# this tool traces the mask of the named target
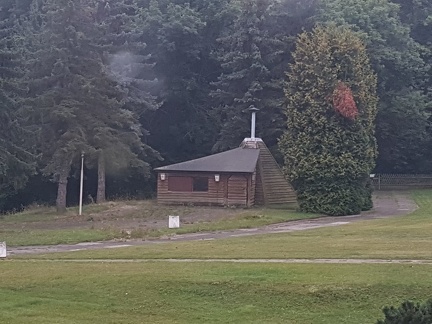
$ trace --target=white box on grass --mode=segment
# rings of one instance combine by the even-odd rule
[[[7,255],[6,242],[0,242],[0,258],[6,258]]]
[[[180,226],[180,221],[179,216],[169,216],[169,228],[179,228]]]

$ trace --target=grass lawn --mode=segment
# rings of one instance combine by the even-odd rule
[[[138,247],[50,254],[39,256],[21,256],[0,261],[0,307],[0,323],[236,323],[272,323],[327,324],[342,323],[353,324],[374,323],[383,316],[381,310],[386,305],[397,305],[408,299],[421,302],[432,296],[432,266],[411,264],[305,264],[202,262],[169,262],[163,258],[221,258],[372,258],[395,259],[432,259],[432,191],[419,191],[412,194],[420,208],[410,215],[378,220],[364,221],[348,225],[275,235],[266,235],[214,241],[182,242],[143,245]],[[130,260],[121,262],[97,261],[97,259],[150,259],[157,258],[163,260],[141,262]],[[64,260],[65,259],[94,259],[87,261]]]
[[[163,323],[339,323],[374,323],[381,315],[381,309],[384,305],[397,304],[406,299],[423,300],[430,296],[432,289],[432,273],[430,265],[305,265],[273,264],[183,263],[156,262],[142,263],[90,263],[59,261],[23,261],[13,260],[0,262],[2,277],[0,284],[0,323]]]
[[[118,231],[114,229],[105,229],[101,230],[91,229],[65,229],[61,230],[57,229],[48,230],[30,229],[24,229],[20,230],[12,229],[0,229],[0,241],[4,241],[7,242],[8,246],[21,246],[44,245],[71,244],[82,242],[104,241],[122,237],[122,234]]]

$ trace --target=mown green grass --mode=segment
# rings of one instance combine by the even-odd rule
[[[54,262],[47,261],[25,262],[16,260],[0,262],[2,277],[0,284],[0,323],[162,323],[302,323],[374,323],[381,315],[381,309],[384,305],[397,304],[406,299],[423,300],[430,296],[432,289],[432,272],[430,266],[386,265],[316,265],[204,263],[170,263],[165,261],[140,263],[81,263],[60,261]]]
[[[366,221],[343,226],[283,234],[210,241],[157,244],[149,244],[138,247],[60,254],[56,253],[42,256],[51,260],[9,259],[0,262],[0,307],[0,323],[210,323],[296,323],[300,324],[373,323],[382,316],[381,308],[387,305],[398,305],[405,300],[423,301],[431,297],[432,285],[432,265],[400,264],[297,264],[209,262],[169,262],[163,258],[279,258],[373,258],[396,259],[432,259],[431,229],[432,205],[432,191],[414,192],[415,198],[420,207],[414,214],[389,219]],[[107,262],[96,258],[111,259],[162,259],[158,261],[143,260]],[[92,258],[88,262],[61,259]]]
[[[100,205],[92,205],[86,206],[86,214],[80,217],[76,215],[76,208],[69,208],[66,214],[58,216],[53,208],[45,207],[30,208],[24,212],[0,217],[0,241],[6,241],[9,246],[40,245],[69,244],[83,242],[117,239],[140,239],[153,238],[170,235],[208,231],[257,227],[290,220],[305,219],[317,217],[317,215],[298,212],[293,210],[264,208],[244,209],[230,209],[216,208],[212,209],[186,206],[159,206],[153,201],[125,201],[121,202],[113,202]],[[131,229],[122,228],[122,220],[125,224],[132,220],[138,223],[142,221],[167,221],[167,215],[187,215],[200,212],[205,213],[220,213],[225,216],[215,218],[203,217],[203,221],[198,221],[194,223],[183,223],[180,229],[135,227]],[[112,219],[116,221],[115,226],[110,223]]]
[[[19,230],[10,230],[0,229],[0,241],[6,241],[8,246],[21,246],[44,245],[71,244],[82,242],[88,242],[110,240],[118,237],[122,237],[122,233],[113,229],[95,230],[97,229],[65,229],[59,230],[55,229],[51,230],[29,230],[25,229]]]

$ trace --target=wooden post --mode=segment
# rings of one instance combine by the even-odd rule
[[[380,174],[378,174],[378,190],[382,189],[381,188],[381,183]]]

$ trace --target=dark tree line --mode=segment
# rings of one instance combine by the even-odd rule
[[[77,0],[1,0],[0,14],[0,209],[5,204],[20,205],[23,197],[34,198],[29,192],[41,186],[47,190],[46,197],[56,196],[59,212],[66,208],[68,183],[70,187],[79,164],[81,153],[85,153],[87,184],[97,201],[104,201],[106,195],[127,194],[136,195],[152,184],[152,167],[198,157],[236,146],[249,134],[249,116],[245,109],[254,106],[260,109],[257,132],[278,156],[278,140],[286,130],[285,97],[285,74],[293,60],[296,38],[304,31],[310,31],[317,25],[345,25],[363,41],[373,69],[378,79],[378,111],[375,130],[378,143],[376,170],[380,172],[431,172],[430,88],[431,81],[432,4],[428,1],[340,0]],[[57,189],[55,194],[47,181],[55,182]]]

